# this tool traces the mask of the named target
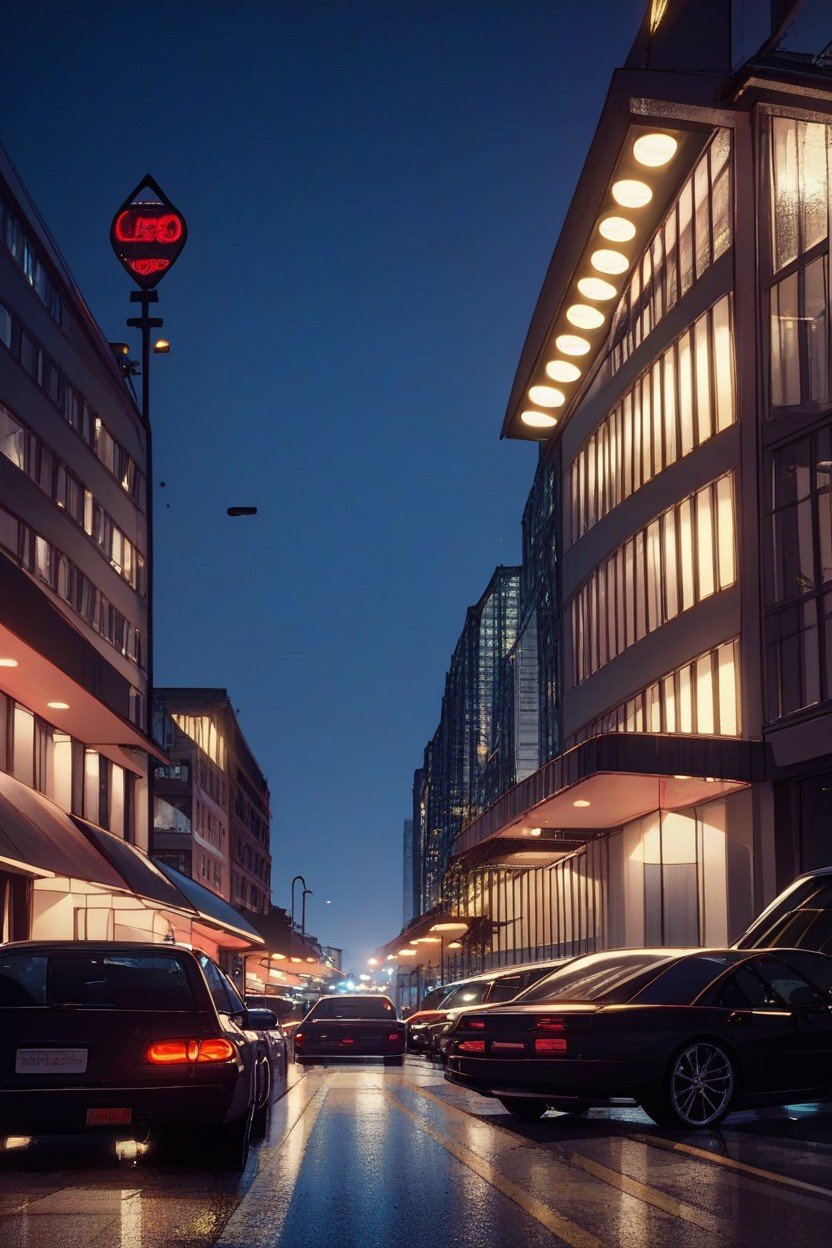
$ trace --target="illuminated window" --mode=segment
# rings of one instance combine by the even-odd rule
[[[573,461],[570,472],[572,540],[577,540],[616,506],[663,470],[736,421],[730,297],[726,296],[702,316],[645,371],[622,397],[615,409],[604,419]]]
[[[59,293],[38,253],[38,249],[34,241],[26,235],[10,203],[0,191],[0,238],[51,316],[60,324],[62,317],[62,305]]]
[[[596,567],[570,601],[568,616],[571,622],[572,650],[571,675],[574,686],[583,682],[604,664],[683,611],[736,583],[736,531],[733,474],[727,474],[674,506],[628,540]]]
[[[181,731],[197,744],[210,759],[224,771],[226,767],[226,745],[212,716],[172,712],[171,717]]]

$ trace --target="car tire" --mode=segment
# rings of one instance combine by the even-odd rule
[[[530,1098],[518,1097],[499,1097],[498,1099],[503,1106],[514,1119],[521,1122],[528,1123],[537,1121],[543,1117],[549,1107],[547,1101]]]
[[[253,1114],[250,1112],[237,1119],[214,1128],[203,1136],[207,1148],[208,1160],[216,1169],[231,1173],[242,1173],[245,1169],[248,1160],[252,1131]]]
[[[642,1107],[658,1126],[670,1129],[694,1130],[716,1127],[730,1111],[736,1090],[737,1078],[734,1061],[724,1047],[715,1040],[701,1039],[686,1044],[675,1054],[668,1067],[659,1094],[642,1100]]]
[[[573,1117],[582,1117],[588,1113],[590,1106],[578,1103],[574,1103],[567,1101],[553,1101],[549,1103],[549,1108],[563,1114],[569,1115]]]
[[[383,1056],[383,1064],[386,1066],[403,1066],[404,1062],[404,1055],[399,1055],[397,1056]]]

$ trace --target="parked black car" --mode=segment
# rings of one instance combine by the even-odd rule
[[[772,901],[735,944],[735,948],[746,949],[780,946],[803,948],[832,954],[832,865],[806,873],[798,877]]]
[[[423,1053],[427,1052],[428,1025],[445,1018],[443,1007],[444,999],[465,981],[457,981],[435,987],[426,993],[417,1011],[409,1015],[406,1021],[407,1051],[414,1053]]]
[[[762,951],[649,949],[615,951],[578,958],[532,988],[511,1005],[462,1015],[452,1034],[446,1079],[499,1100],[516,1118],[535,1121],[551,1108],[574,1113],[624,1099],[639,1103],[659,1125],[674,1127],[713,1127],[732,1109],[822,1098],[832,1094],[832,958],[815,952],[786,949]]]
[[[386,1063],[402,1065],[404,1058],[406,1035],[405,1024],[397,1020],[395,1008],[389,997],[376,995],[340,994],[320,997],[294,1034],[294,1061],[301,1064],[327,1057],[351,1057],[381,1056]]]
[[[202,1152],[222,1168],[241,1170],[246,1164],[254,1114],[269,1104],[270,1082],[261,1029],[270,1019],[250,1016],[233,986],[211,959],[181,947],[156,944],[34,941],[8,944],[0,948],[0,1136],[105,1133],[143,1138],[181,1137],[186,1144],[199,1144]]]

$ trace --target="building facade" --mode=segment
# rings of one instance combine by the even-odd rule
[[[118,919],[127,906],[125,881],[107,863],[100,847],[112,838],[146,851],[148,838],[148,757],[155,749],[146,732],[147,674],[149,657],[147,431],[112,352],[10,161],[0,148],[0,801],[0,937],[102,935],[152,923]]]
[[[829,336],[830,160],[832,156],[832,64],[828,30],[812,3],[749,6],[673,0],[651,6],[624,68],[617,71],[538,300],[512,389],[502,436],[539,441],[539,464],[523,523],[523,563],[512,717],[515,774],[482,812],[466,812],[432,903],[469,924],[468,962],[487,965],[621,945],[723,943],[737,936],[755,911],[798,872],[832,862],[832,650],[832,419]]]
[[[256,914],[268,914],[270,905],[271,871],[270,830],[270,797],[268,784],[241,731],[226,689],[158,688],[154,695],[155,735],[171,761],[156,766],[154,781],[154,855],[236,906]]]

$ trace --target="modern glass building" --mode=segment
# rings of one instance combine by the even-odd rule
[[[832,154],[832,34],[827,3],[732,4],[722,0],[653,0],[624,68],[616,72],[538,300],[512,388],[502,436],[539,442],[539,466],[526,512],[514,716],[515,780],[482,813],[463,818],[442,887],[442,911],[469,921],[468,954],[486,965],[620,945],[721,943],[737,936],[754,911],[799,871],[832,862],[832,412],[829,340],[830,158]]]

